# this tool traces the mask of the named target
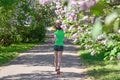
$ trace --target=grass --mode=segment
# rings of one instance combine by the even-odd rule
[[[12,44],[11,46],[5,47],[0,46],[0,65],[2,65],[10,61],[15,58],[15,57],[19,55],[19,53],[20,53],[29,49],[39,43],[21,43],[19,44]]]
[[[103,61],[104,55],[105,54],[100,53],[102,54],[98,54],[94,56],[91,56],[88,50],[81,50],[79,51],[80,57],[80,58],[86,67],[87,69],[87,74],[90,76],[91,80],[120,80],[120,61],[114,61],[110,63],[106,63]]]

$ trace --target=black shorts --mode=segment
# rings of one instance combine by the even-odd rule
[[[63,46],[54,45],[54,50],[57,51],[63,51]]]

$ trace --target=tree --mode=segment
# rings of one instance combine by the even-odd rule
[[[51,25],[54,18],[54,11],[53,13],[54,6],[53,8],[49,8],[50,5],[42,6],[38,5],[38,0],[21,0],[23,1],[19,0],[1,0],[0,3],[1,7],[0,5],[0,21],[1,19],[0,26],[0,43],[5,46],[7,46],[14,43],[25,42],[41,41],[44,40],[45,36],[46,28],[45,30],[46,26],[47,26]],[[51,15],[49,14],[53,14],[53,15]]]

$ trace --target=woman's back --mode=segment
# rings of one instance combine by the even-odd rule
[[[63,42],[64,38],[64,34],[63,30],[58,30],[54,32],[54,33],[56,37],[55,44],[53,45],[57,45],[62,46],[65,44]]]

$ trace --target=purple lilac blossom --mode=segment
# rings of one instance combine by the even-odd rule
[[[104,45],[106,45],[107,41],[108,40],[103,40],[101,43]]]
[[[76,39],[78,34],[76,33],[75,32],[72,36],[72,39],[75,40]]]
[[[77,7],[77,2],[74,0],[72,0],[71,3],[71,8],[75,8],[74,9]]]
[[[67,28],[66,25],[66,24],[62,24],[61,27],[65,32]]]
[[[68,31],[71,31],[75,29],[73,25],[69,27]]]
[[[86,16],[84,16],[82,20],[82,23],[84,23],[88,21],[88,15]]]
[[[87,6],[85,1],[81,1],[79,2],[78,3],[78,4],[80,8],[79,10],[81,10],[79,11],[83,10],[87,9]]]

